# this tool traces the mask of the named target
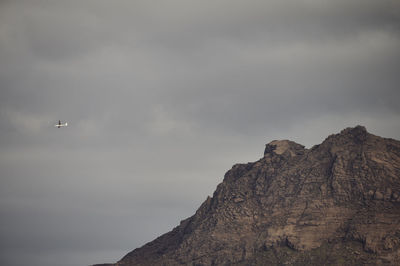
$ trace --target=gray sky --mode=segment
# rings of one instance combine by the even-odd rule
[[[191,215],[222,180],[224,174],[234,163],[254,161],[262,157],[264,144],[276,139],[290,139],[309,147],[320,142],[327,136],[349,126],[363,125],[373,134],[400,139],[400,2],[396,0],[308,0],[268,1],[244,0],[190,1],[186,0],[140,1],[2,1],[0,7],[0,265],[68,266],[117,261],[129,251],[172,229],[181,220]],[[60,119],[69,123],[70,127],[57,129],[52,126]]]

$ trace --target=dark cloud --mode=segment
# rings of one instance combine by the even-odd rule
[[[399,99],[400,39],[400,3],[394,0],[375,1],[371,0],[337,1],[308,0],[300,1],[186,1],[182,0],[154,1],[1,1],[0,9],[0,209],[2,215],[0,265],[80,265],[119,260],[128,251],[141,245],[178,224],[180,220],[190,216],[221,180],[225,171],[238,162],[254,161],[262,155],[264,143],[277,139],[292,139],[309,147],[322,141],[324,137],[345,127],[361,124],[374,134],[400,139]],[[60,130],[52,126],[58,119],[67,120],[71,126]]]

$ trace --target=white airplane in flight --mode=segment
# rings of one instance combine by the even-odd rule
[[[60,120],[59,119],[58,124],[54,125],[54,126],[58,128],[65,127],[69,124],[67,122],[63,123],[62,124]]]

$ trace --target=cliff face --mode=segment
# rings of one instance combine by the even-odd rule
[[[322,144],[306,149],[301,145],[288,140],[274,141],[266,145],[264,157],[252,163],[234,165],[226,174],[222,183],[217,186],[212,198],[208,197],[193,216],[183,221],[174,229],[142,247],[131,252],[114,265],[324,265],[374,265],[379,264],[400,265],[400,141],[382,138],[368,133],[364,127],[358,126],[328,137]]]

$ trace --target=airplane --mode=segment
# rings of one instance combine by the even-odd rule
[[[54,126],[58,128],[65,127],[69,124],[67,122],[63,123],[62,124],[60,120],[59,119],[58,124],[54,125]]]

